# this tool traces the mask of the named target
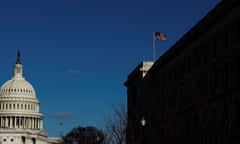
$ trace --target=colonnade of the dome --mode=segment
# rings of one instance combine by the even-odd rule
[[[1,128],[16,128],[33,129],[42,129],[42,118],[40,117],[36,117],[20,116],[0,116],[0,124]]]

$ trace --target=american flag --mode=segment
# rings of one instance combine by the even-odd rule
[[[155,32],[154,39],[157,40],[167,40],[167,37],[164,33],[160,32]]]

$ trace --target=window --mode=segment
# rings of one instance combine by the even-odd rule
[[[205,45],[203,49],[204,49],[204,61],[206,65],[208,61],[208,47]]]
[[[224,84],[223,82],[224,86],[224,89],[228,88],[229,78],[229,64],[226,62],[224,65]]]
[[[209,85],[208,78],[208,74],[206,73],[204,77],[204,82],[205,80],[204,84],[205,82],[205,93],[208,94],[208,89]]]
[[[186,55],[185,62],[186,62],[185,66],[186,68],[185,67],[186,71],[186,72],[190,73],[191,71],[191,58],[189,54],[187,57]]]
[[[178,69],[174,68],[174,80],[177,80],[177,70]]]
[[[226,51],[227,50],[229,46],[229,43],[228,32],[226,28],[223,33],[223,42],[224,50]]]
[[[214,85],[213,89],[214,87],[213,91],[216,92],[218,87],[218,78],[219,76],[218,75],[219,73],[217,68],[215,68],[214,73],[214,78],[213,81]]]
[[[213,56],[216,56],[217,54],[217,48],[218,50],[217,45],[217,37],[215,36],[213,40]]]
[[[34,138],[32,138],[32,144],[36,144],[36,139]]]
[[[238,55],[237,62],[237,70],[238,78],[240,81],[240,55]]]
[[[169,104],[171,109],[175,109],[176,105],[176,94],[177,93],[173,92],[169,94]]]
[[[26,140],[26,139],[23,135],[22,137],[22,143],[25,144]]]
[[[199,53],[197,49],[195,52],[195,66],[198,67],[199,67]]]
[[[183,79],[183,63],[181,61],[180,66],[180,79]]]
[[[237,35],[237,39],[240,39],[240,18],[239,18],[236,23],[236,29]]]
[[[180,106],[184,106],[184,89],[185,88],[181,87],[180,92]]]

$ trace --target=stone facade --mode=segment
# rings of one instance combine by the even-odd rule
[[[128,76],[128,80],[124,83],[127,87],[128,101],[128,119],[127,144],[144,143],[163,143],[167,144],[172,143],[190,143],[188,144],[197,143],[222,143],[231,144],[240,143],[239,123],[240,119],[240,24],[240,0],[223,0],[178,41],[161,57],[152,66],[144,77],[142,76],[143,72],[139,70],[139,66]],[[143,118],[147,121],[145,126],[140,126],[140,120]]]

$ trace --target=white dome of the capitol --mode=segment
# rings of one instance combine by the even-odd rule
[[[23,78],[21,79],[14,77],[10,80],[9,80],[3,84],[1,88],[1,92],[0,96],[5,97],[13,96],[16,97],[23,97],[36,99],[35,92],[35,91],[32,85],[27,81]]]
[[[23,77],[22,72],[22,65],[20,59],[20,52],[18,52],[18,56],[14,68],[14,74],[12,78],[3,84],[0,90],[0,143],[3,144],[19,144],[23,143],[25,144],[32,143],[47,144],[47,134],[43,128],[43,115],[39,111],[39,102],[36,96],[35,91],[32,85]]]

